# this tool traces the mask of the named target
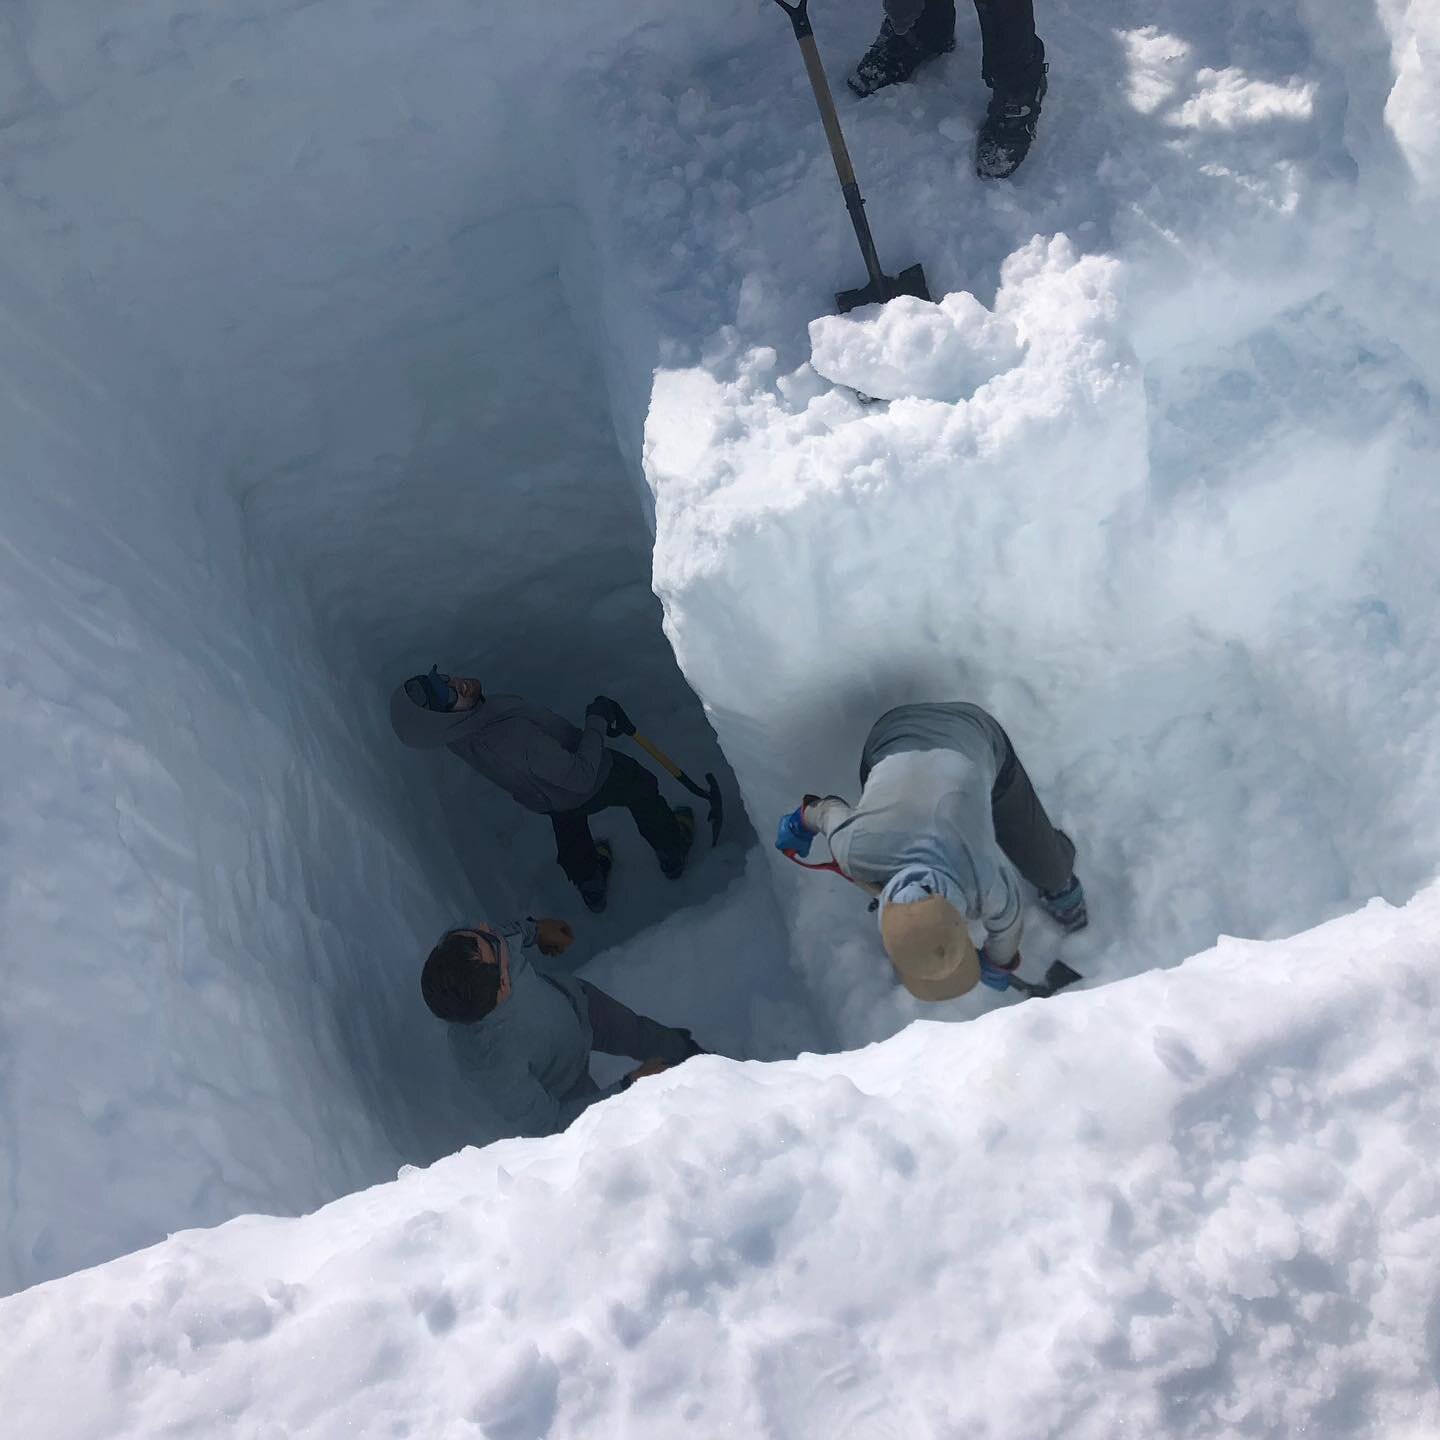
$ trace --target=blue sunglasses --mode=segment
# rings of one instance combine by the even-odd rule
[[[441,674],[437,666],[433,666],[428,674],[414,676],[405,682],[405,692],[411,701],[422,708],[438,711],[451,711],[458,700],[458,693],[452,685],[449,675]]]

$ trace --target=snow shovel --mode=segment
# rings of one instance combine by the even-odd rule
[[[709,803],[708,817],[712,833],[712,845],[717,845],[723,821],[723,803],[717,778],[713,773],[707,773],[705,778],[709,789],[703,788],[691,779],[685,771],[651,741],[637,732],[630,737],[674,778],[693,794]]]
[[[1062,961],[1056,959],[1047,969],[1043,982],[1038,984],[1024,980],[1014,972],[1008,975],[1009,987],[1019,991],[1028,998],[1049,998],[1065,987],[1082,979],[1081,975]]]
[[[864,206],[808,16],[808,0],[792,4],[784,0],[774,0],[789,17],[802,54],[820,113],[845,201],[869,275],[869,283],[862,287],[835,293],[840,314],[871,303],[883,303],[900,295],[911,295],[926,301],[931,300],[921,264],[912,265],[893,278],[883,274],[865,213]]]

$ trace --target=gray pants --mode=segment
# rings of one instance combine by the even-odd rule
[[[588,1016],[592,1029],[592,1051],[631,1058],[640,1062],[654,1059],[663,1060],[673,1065],[704,1052],[687,1030],[669,1027],[632,1011],[619,1001],[587,982],[579,981],[586,997]],[[587,1070],[564,1099],[588,1098],[600,1092]]]
[[[1066,887],[1073,872],[1075,847],[1070,838],[1053,826],[1008,738],[1004,735],[1006,757],[991,791],[991,808],[997,843],[1022,877],[1041,891],[1054,892]]]

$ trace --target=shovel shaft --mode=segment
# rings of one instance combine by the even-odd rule
[[[864,204],[813,33],[806,24],[805,34],[796,34],[817,103],[848,212],[872,283],[884,291],[885,281],[864,208]]]

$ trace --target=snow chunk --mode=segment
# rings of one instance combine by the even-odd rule
[[[953,403],[968,398],[986,381],[1021,362],[1022,349],[1013,323],[989,311],[967,291],[949,294],[937,305],[906,296],[847,316],[821,317],[810,324],[813,366],[822,376],[876,398],[894,398],[905,394]]]
[[[1082,336],[1094,336],[1110,327],[1115,316],[1114,294],[1120,267],[1112,260],[1095,256],[1079,257],[1067,237],[1036,238],[1006,260],[993,313],[968,292],[954,292],[935,305],[908,296],[842,316],[823,316],[810,323],[813,369],[826,378],[874,398],[895,399],[907,396],[956,403],[970,398],[987,382],[1021,366],[1030,339],[1047,342],[1051,350],[1036,357],[1036,367],[1051,365]]]

